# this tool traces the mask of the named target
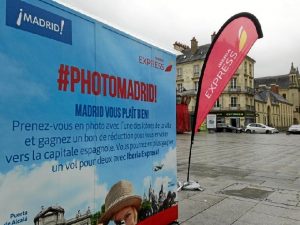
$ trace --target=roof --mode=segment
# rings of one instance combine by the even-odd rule
[[[284,98],[280,95],[275,93],[270,90],[266,89],[260,89],[259,91],[255,93],[255,97],[254,95],[256,101],[267,102],[269,98],[271,102],[271,104],[278,104],[279,102],[287,104],[292,104],[290,103],[289,103],[287,99]]]
[[[183,50],[181,55],[178,55],[176,58],[176,63],[178,64],[190,62],[200,60],[204,60],[209,49],[210,45],[211,44],[207,44],[198,47],[196,52],[194,53],[196,54],[192,54],[192,52],[190,48]]]
[[[271,97],[274,101],[278,102],[287,103],[285,104],[290,104],[289,101],[282,96],[276,93],[270,91]]]
[[[289,74],[285,74],[287,75],[270,76],[266,77],[256,78],[254,80],[254,85],[256,89],[257,87],[258,89],[259,85],[264,85],[271,86],[271,84],[277,84],[280,88],[287,89],[289,88]]]
[[[57,213],[59,212],[64,213],[65,211],[62,207],[58,206],[51,206],[47,208],[42,208],[42,210],[35,216],[34,221],[35,222],[41,217],[45,215],[50,212],[51,213]]]
[[[254,95],[255,101],[267,102],[267,99],[266,92],[258,91],[260,92],[255,93],[255,97]]]
[[[176,64],[188,63],[191,62],[199,60],[204,60],[209,49],[211,44],[204,44],[206,45],[199,46],[198,45],[197,50],[194,55],[193,53],[192,55],[192,50],[191,48],[187,48],[183,50],[182,51],[180,55],[177,55],[176,60]],[[255,60],[248,56],[246,56],[247,59],[255,63]]]

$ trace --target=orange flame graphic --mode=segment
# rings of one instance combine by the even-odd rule
[[[239,30],[239,51],[243,50],[243,48],[244,48],[247,41],[247,33],[242,25]]]

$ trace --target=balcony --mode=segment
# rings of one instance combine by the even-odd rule
[[[193,75],[192,79],[195,80],[195,79],[199,79],[200,75],[200,73],[199,72],[195,72]]]
[[[229,109],[232,110],[240,110],[241,109],[240,104],[229,104]]]
[[[177,75],[176,77],[176,81],[183,81],[184,80],[183,75]]]
[[[220,106],[222,105],[216,106],[215,106],[210,110],[215,111],[225,111],[234,110],[245,111],[249,111],[253,112],[255,111],[255,107],[250,105],[245,105],[241,106],[240,104],[230,104],[226,106]]]
[[[246,110],[251,111],[255,111],[255,107],[250,105],[247,105],[245,106]]]
[[[241,91],[241,87],[240,86],[236,86],[232,87],[234,86],[229,86],[227,91],[230,93],[242,92]]]
[[[211,109],[214,111],[218,111],[222,110],[222,107],[220,106],[215,106]]]
[[[255,93],[255,92],[254,88],[249,87],[245,87],[245,91],[247,94],[254,95]]]

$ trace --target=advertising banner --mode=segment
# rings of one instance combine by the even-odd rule
[[[35,225],[58,224],[63,225],[84,224],[88,225],[105,224],[167,224],[177,219],[178,215],[176,191],[176,136],[175,55],[156,47],[114,28],[51,1],[39,0],[7,0],[0,2],[0,64],[1,68],[0,83],[1,90],[0,103],[0,225]]]
[[[216,114],[208,114],[206,118],[207,128],[210,129],[215,129],[216,127],[217,119]]]
[[[235,72],[238,68],[257,39],[263,37],[261,27],[259,22],[255,16],[249,13],[240,13],[229,19],[222,27],[216,35],[210,47],[206,56],[199,81],[199,88],[196,105],[195,114],[196,118],[193,130],[192,139],[195,132],[196,132],[217,99],[220,95]]]
[[[191,152],[195,134],[199,129],[202,123],[220,95],[244,59],[256,40],[263,37],[261,26],[257,18],[253,15],[247,12],[243,12],[233,16],[226,21],[215,36],[210,46],[205,58],[198,84],[199,84],[197,95],[195,111],[195,119],[192,125],[192,131],[188,165],[187,182],[189,182],[190,167],[191,161]]]

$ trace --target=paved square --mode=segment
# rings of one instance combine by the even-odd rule
[[[277,225],[300,225],[300,135],[287,135],[283,133],[270,135],[264,134],[207,133],[202,132],[195,136],[192,152],[190,175],[190,180],[198,181],[204,189],[204,192],[188,191],[182,191],[178,192],[179,208],[179,223],[183,225]],[[187,170],[190,142],[190,134],[179,134],[177,138],[177,154],[178,180],[184,182],[187,178]]]

